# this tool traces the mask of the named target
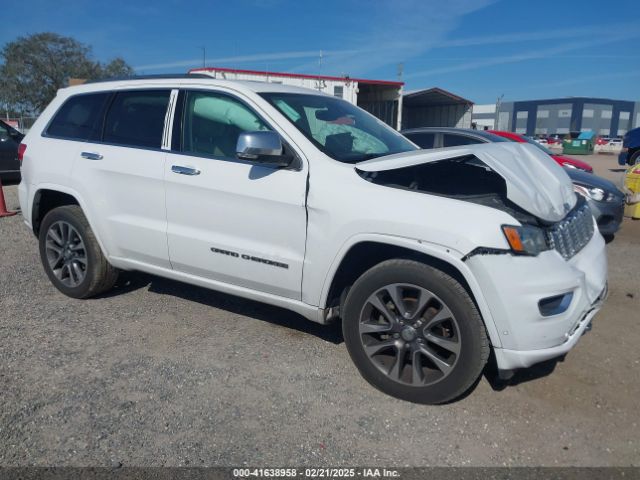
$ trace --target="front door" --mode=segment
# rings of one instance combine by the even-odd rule
[[[222,92],[192,90],[184,92],[181,117],[173,120],[181,122],[181,140],[178,150],[168,154],[165,171],[169,255],[172,266],[177,271],[289,298],[300,299],[302,274],[306,236],[306,210],[305,206],[307,169],[306,163],[298,170],[273,168],[235,159],[235,149],[238,136],[242,131],[273,130],[248,102]]]

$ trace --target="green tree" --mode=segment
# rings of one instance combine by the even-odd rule
[[[129,76],[133,74],[133,70],[121,57],[104,64],[93,60],[90,47],[72,38],[46,32],[19,38],[4,45],[0,53],[0,102],[4,110],[19,112],[27,115],[40,113],[55,96],[58,89],[67,86],[69,78],[98,79],[119,76]]]

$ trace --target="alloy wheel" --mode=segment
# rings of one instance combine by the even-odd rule
[[[412,284],[391,284],[379,289],[368,298],[361,311],[359,326],[360,341],[369,360],[391,380],[410,386],[423,386],[435,384],[449,375],[454,369],[460,355],[461,347],[460,329],[454,315],[444,302],[427,289]]]
[[[71,288],[76,287],[82,283],[86,276],[88,261],[87,253],[84,242],[78,231],[69,223],[65,221],[57,221],[50,226],[47,232],[45,243],[45,248],[48,264],[56,278],[64,285]]]

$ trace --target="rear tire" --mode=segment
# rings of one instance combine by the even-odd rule
[[[39,247],[41,260],[46,273],[50,280],[57,289],[66,295],[73,298],[88,298],[104,292],[112,288],[118,278],[118,270],[108,263],[87,220],[80,207],[76,205],[69,205],[56,208],[47,213],[42,222],[39,232]]]
[[[452,277],[441,271],[419,262],[407,260],[390,260],[381,263],[364,273],[351,288],[345,302],[343,316],[343,333],[349,354],[363,377],[372,385],[387,394],[408,401],[425,404],[438,404],[450,401],[462,395],[478,380],[489,356],[489,345],[483,322],[475,305],[464,288]]]
[[[633,166],[637,164],[640,164],[640,150],[636,151],[630,158],[630,165]]]

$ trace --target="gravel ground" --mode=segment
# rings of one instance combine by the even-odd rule
[[[455,465],[640,466],[640,441],[637,406],[640,395],[640,327],[637,320],[640,307],[640,223],[626,219],[622,230],[609,246],[611,297],[594,322],[594,328],[560,364],[548,363],[519,373],[507,387],[483,378],[471,394],[447,406],[420,406],[392,399],[367,385],[350,361],[337,326],[324,327],[310,323],[290,312],[140,273],[125,273],[115,291],[98,299],[79,301],[64,297],[50,285],[39,263],[36,240],[17,216],[0,220],[0,465],[117,466],[205,466],[366,465],[395,466]],[[588,159],[602,175],[619,178],[614,156],[598,155]],[[5,187],[8,206],[17,209],[16,187]]]

